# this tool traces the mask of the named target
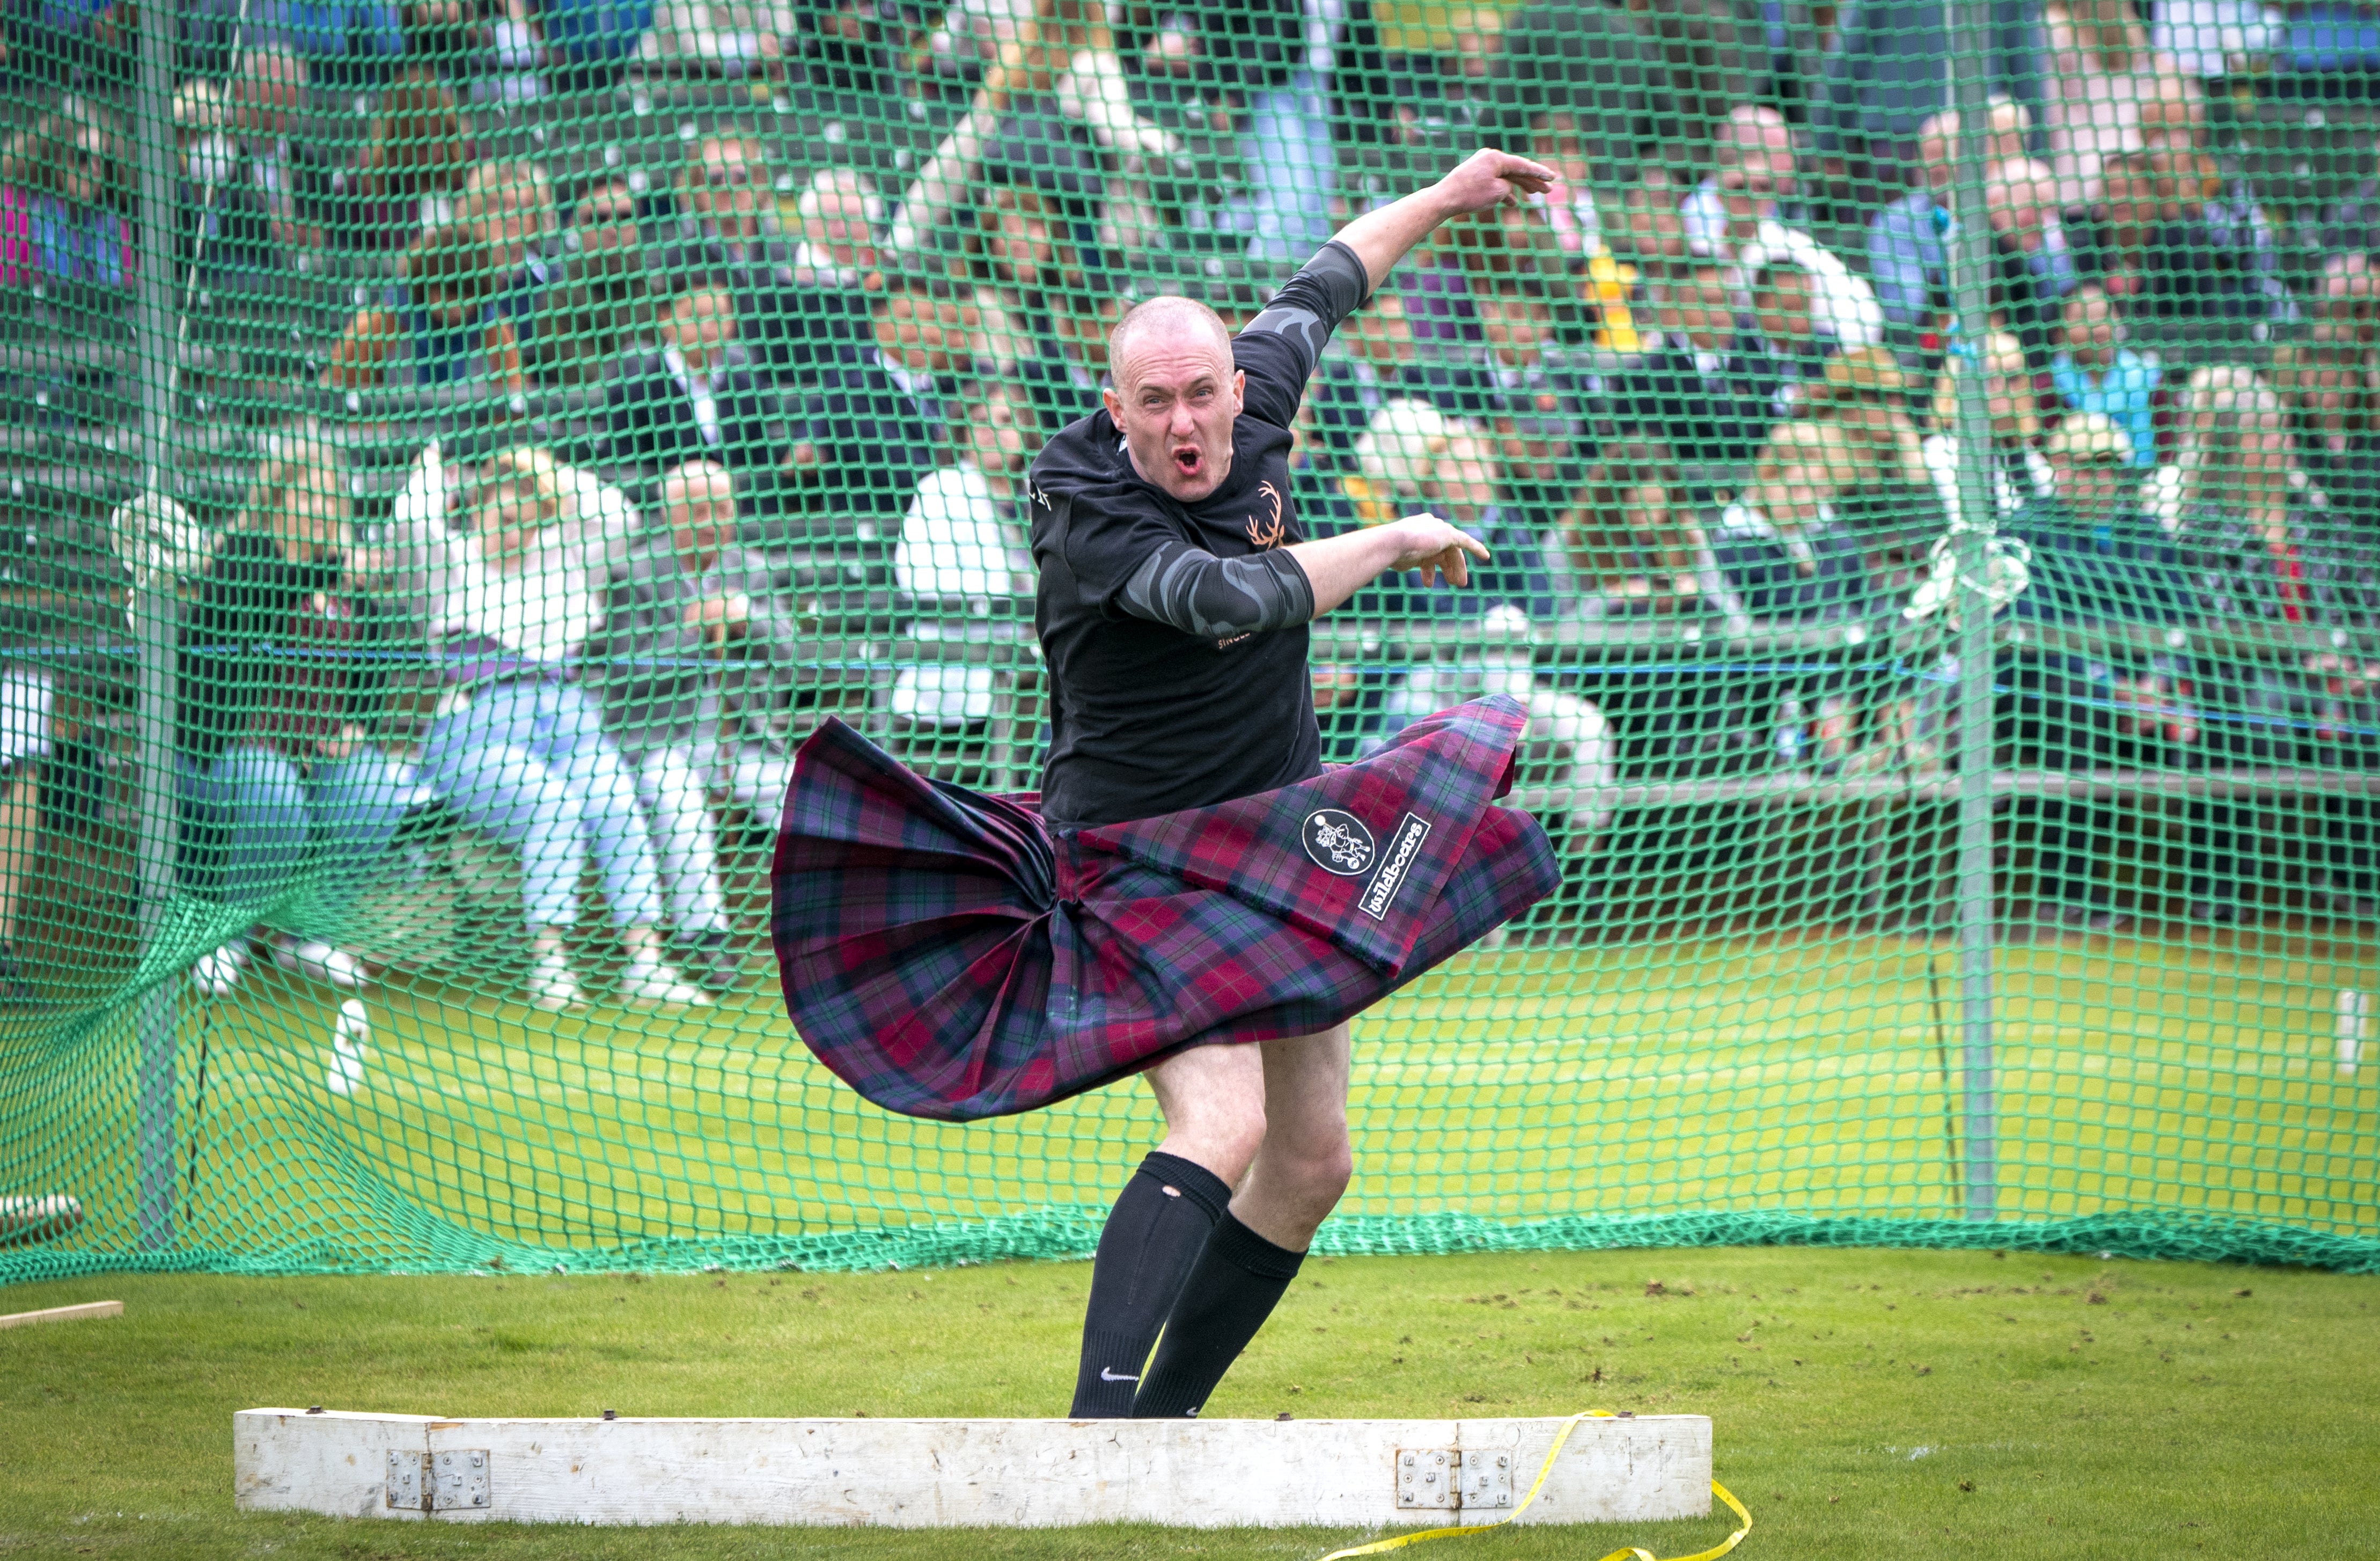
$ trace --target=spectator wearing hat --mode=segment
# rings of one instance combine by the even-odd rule
[[[681,278],[656,319],[659,349],[628,361],[607,390],[605,458],[610,467],[633,475],[650,489],[665,473],[690,461],[712,461],[734,474],[747,514],[768,514],[773,507],[774,473],[760,394],[749,357],[736,340],[737,320],[735,293],[722,278],[698,273]]]

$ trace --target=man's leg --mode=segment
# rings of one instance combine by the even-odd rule
[[[1351,1032],[1344,1023],[1320,1034],[1261,1043],[1267,1127],[1246,1180],[1209,1237],[1185,1281],[1133,1407],[1134,1418],[1195,1417],[1285,1292],[1317,1228],[1339,1201],[1353,1172],[1352,1151],[1346,1121]]]
[[[1257,1047],[1218,1046],[1195,1048],[1162,1062],[1145,1075],[1169,1126],[1167,1136],[1138,1168],[1112,1209],[1097,1250],[1071,1419],[1123,1418],[1130,1416],[1144,1364],[1188,1273],[1264,1136],[1265,1074]]]

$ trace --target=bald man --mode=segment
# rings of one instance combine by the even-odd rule
[[[1235,338],[1204,306],[1171,296],[1139,303],[1112,328],[1103,407],[1051,438],[1030,470],[1033,548],[1039,573],[1036,621],[1050,677],[1052,741],[1040,791],[1044,819],[1056,831],[1205,807],[1308,780],[1323,769],[1307,662],[1307,624],[1387,570],[1419,570],[1462,587],[1485,547],[1446,522],[1427,514],[1325,540],[1305,540],[1292,502],[1287,460],[1303,387],[1334,329],[1365,302],[1413,245],[1439,224],[1547,189],[1550,169],[1486,149],[1434,185],[1354,221],[1307,262]],[[1353,1172],[1345,1115],[1350,1034],[1344,1023],[1318,1035],[1183,1051],[1147,1071],[1168,1131],[1117,1201],[1098,1249],[1072,1414],[1077,1418],[1195,1416],[1277,1301]]]

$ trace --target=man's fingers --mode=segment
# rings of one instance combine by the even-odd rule
[[[1450,585],[1459,587],[1466,587],[1470,584],[1467,560],[1461,547],[1449,548],[1439,559],[1439,569]]]

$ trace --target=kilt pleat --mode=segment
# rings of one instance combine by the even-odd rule
[[[1293,787],[1126,825],[1050,831],[1027,798],[984,795],[915,775],[839,720],[825,721],[798,753],[772,872],[772,931],[788,1011],[803,1042],[865,1098],[900,1114],[958,1121],[1030,1110],[1127,1075],[1186,1047],[1313,1033],[1345,1020],[1441,962],[1551,891],[1560,875],[1545,834],[1526,814],[1493,805],[1509,787],[1524,714],[1513,700],[1491,696],[1417,722],[1380,755]]]

